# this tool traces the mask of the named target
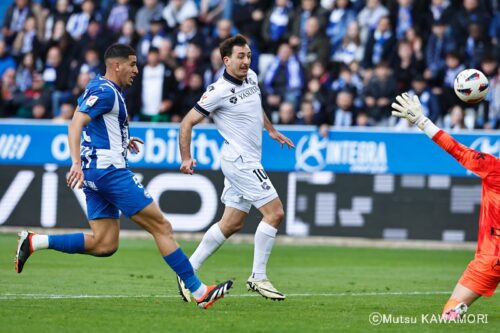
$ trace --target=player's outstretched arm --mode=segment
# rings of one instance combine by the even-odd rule
[[[179,132],[179,146],[182,162],[180,169],[182,173],[189,174],[194,174],[194,167],[196,167],[196,160],[193,159],[191,155],[191,146],[192,128],[204,119],[204,115],[197,111],[193,107],[188,113],[181,122]]]
[[[68,139],[70,152],[72,161],[72,165],[67,179],[67,185],[72,188],[82,188],[84,179],[83,172],[81,168],[80,147],[82,131],[84,126],[90,123],[91,119],[89,115],[83,112],[79,112],[79,108],[77,107],[68,129]]]
[[[417,95],[412,97],[406,93],[396,97],[396,102],[392,103],[392,115],[397,117],[406,119],[423,131],[435,142],[442,148],[451,155],[461,164],[466,168],[482,177],[486,176],[497,164],[497,158],[491,155],[482,153],[465,146],[454,139],[447,133],[439,128],[431,121],[423,115],[421,105]]]
[[[267,131],[271,137],[272,138],[280,143],[281,147],[281,149],[285,143],[289,148],[295,148],[295,147],[292,141],[287,137],[275,129],[274,127],[267,116],[265,112],[263,112],[264,122],[264,126]]]

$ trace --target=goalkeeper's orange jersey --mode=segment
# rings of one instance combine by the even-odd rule
[[[431,138],[440,146],[455,158],[461,164],[467,169],[481,177],[482,181],[482,189],[479,222],[479,229],[476,254],[500,256],[500,159],[489,154],[479,152],[463,145],[459,143],[448,134],[441,130]]]

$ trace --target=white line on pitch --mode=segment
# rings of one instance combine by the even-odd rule
[[[103,299],[136,298],[180,298],[180,295],[78,295],[56,294],[0,294],[0,300],[31,299]],[[336,293],[305,293],[287,294],[287,297],[346,297],[350,296],[353,297],[376,296],[412,296],[431,295],[450,294],[450,291],[432,291],[424,292],[415,291],[411,292],[376,292]],[[258,297],[258,294],[229,294],[228,297]]]

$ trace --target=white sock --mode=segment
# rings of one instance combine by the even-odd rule
[[[48,235],[42,235],[34,234],[31,238],[31,244],[34,252],[35,251],[41,249],[47,249],[49,244],[48,243]]]
[[[276,235],[278,230],[269,224],[263,221],[261,221],[258,226],[255,234],[254,247],[254,257],[253,264],[252,277],[259,280],[267,279],[266,270],[267,263],[273,246]]]
[[[198,289],[192,293],[193,297],[196,299],[198,299],[204,295],[207,289],[207,287],[206,285],[202,283]]]
[[[218,222],[209,228],[203,237],[201,242],[196,249],[189,259],[194,270],[196,272],[209,257],[225,242],[226,238],[219,227]]]

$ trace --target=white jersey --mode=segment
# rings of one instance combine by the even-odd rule
[[[199,112],[206,116],[212,114],[216,126],[219,132],[225,140],[225,144],[222,150],[222,157],[231,160],[235,160],[241,157],[244,162],[260,162],[261,158],[262,138],[262,134],[264,123],[261,94],[256,73],[249,68],[247,78],[243,81],[239,80],[231,76],[225,70],[221,77],[214,83],[208,86],[206,91],[194,107]]]

